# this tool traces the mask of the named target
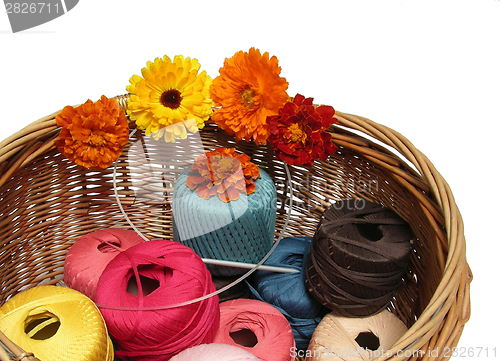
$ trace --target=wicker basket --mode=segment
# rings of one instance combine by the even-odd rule
[[[312,169],[290,167],[292,190],[288,187],[287,177],[282,163],[276,160],[271,147],[238,142],[212,124],[207,124],[201,132],[201,138],[207,150],[222,146],[235,147],[262,165],[275,181],[278,193],[276,237],[284,225],[289,203],[288,198],[293,191],[291,218],[284,236],[312,235],[322,212],[333,201],[350,197],[379,202],[390,207],[410,224],[417,239],[407,274],[390,308],[410,329],[391,349],[396,359],[436,359],[428,350],[456,346],[470,312],[469,286],[472,276],[466,260],[463,222],[449,186],[427,158],[422,154],[403,136],[392,130],[367,119],[337,112],[338,123],[333,127],[332,135],[340,150],[326,161],[315,163]],[[1,240],[0,263],[0,304],[22,290],[40,284],[55,284],[62,279],[65,254],[74,241],[87,232],[109,227],[130,228],[117,204],[114,192],[113,172],[121,202],[134,225],[149,238],[172,238],[172,220],[169,198],[140,196],[132,189],[131,172],[141,174],[142,163],[134,160],[133,149],[126,149],[115,167],[99,172],[83,170],[65,159],[53,145],[59,131],[55,121],[55,113],[37,121],[0,144],[0,224]],[[172,147],[142,136],[139,131],[133,137],[165,157],[175,157]],[[144,176],[142,189],[158,187],[157,183],[148,185],[148,179]],[[121,106],[126,107],[126,96],[118,96]],[[181,162],[171,173],[181,172],[183,167]]]

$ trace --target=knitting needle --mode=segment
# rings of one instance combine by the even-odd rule
[[[206,264],[233,267],[237,268],[250,269],[255,268],[256,264],[247,263],[212,259],[202,258],[203,262]],[[284,267],[272,266],[262,265],[258,267],[258,270],[275,272],[280,273],[299,273],[300,271],[296,269]]]
[[[116,177],[117,165],[116,161],[114,165],[113,176],[113,185],[115,197],[120,210],[122,214],[133,229],[139,235],[146,241],[149,241],[134,225],[126,213],[121,203],[118,193],[116,183]],[[203,262],[206,264],[225,266],[246,269],[253,269],[257,264],[253,264],[241,262],[235,262],[231,261],[202,258]],[[300,271],[295,269],[290,268],[273,266],[262,265],[258,267],[259,270],[275,272],[280,273],[300,273]],[[290,216],[290,212],[292,208],[292,198],[290,198],[290,206],[287,219],[284,227],[280,236],[281,238],[288,222]],[[285,169],[287,173],[290,189],[291,187],[290,174],[287,166],[285,162]],[[135,133],[136,129],[131,133],[130,137]]]

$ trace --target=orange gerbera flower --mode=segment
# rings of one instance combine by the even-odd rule
[[[235,134],[236,140],[244,139],[248,141],[253,138],[256,144],[265,143],[269,134],[266,122],[267,116],[276,115],[280,109],[289,98],[286,92],[288,85],[286,79],[279,76],[281,69],[278,65],[278,59],[274,56],[269,59],[269,53],[261,54],[258,49],[251,48],[248,53],[241,51],[235,54],[232,58],[226,59],[218,77],[213,80],[211,88],[211,96],[217,107],[214,111],[212,118],[220,128],[231,134]]]
[[[73,162],[85,168],[98,168],[105,169],[118,159],[122,152],[123,147],[127,144],[129,137],[129,128],[127,119],[124,111],[120,109],[117,100],[103,96],[95,103],[90,100],[77,107],[67,106],[56,117],[56,124],[62,127],[59,137],[55,142],[60,152]]]
[[[221,201],[227,202],[239,199],[241,193],[246,192],[247,196],[255,191],[255,180],[259,178],[260,174],[258,166],[250,161],[250,157],[245,154],[236,154],[235,148],[228,148],[220,147],[213,151],[207,152],[199,156],[190,170],[185,184],[192,190],[197,189],[197,194],[203,198],[208,199],[212,196],[217,195]]]

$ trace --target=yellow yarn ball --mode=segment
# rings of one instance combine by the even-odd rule
[[[54,286],[38,286],[17,294],[6,302],[0,309],[0,330],[12,341],[25,350],[32,353],[41,360],[60,361],[98,361],[107,360],[112,361],[114,357],[113,345],[108,335],[105,323],[96,305],[88,298],[82,294],[69,288]]]

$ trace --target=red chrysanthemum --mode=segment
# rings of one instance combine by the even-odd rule
[[[241,193],[245,192],[248,195],[255,191],[255,180],[260,177],[259,167],[250,161],[250,157],[245,154],[236,154],[235,148],[228,148],[220,147],[215,150],[201,155],[196,160],[189,172],[186,181],[186,185],[192,190],[196,189],[199,196],[208,200],[211,196],[218,195],[220,200],[226,202],[239,199]]]
[[[334,117],[335,111],[333,107],[329,106],[323,106],[315,107],[313,104],[313,98],[306,98],[298,93],[292,102],[288,102],[279,110],[279,114],[275,116],[270,116],[267,118],[270,134],[269,140],[273,146],[277,158],[291,165],[301,165],[312,166],[315,159],[324,160],[338,149],[332,142],[331,134],[325,131],[338,120]]]
[[[67,106],[56,117],[56,124],[62,127],[59,137],[55,142],[60,152],[73,162],[85,168],[98,168],[105,169],[118,159],[122,152],[123,147],[127,144],[129,137],[129,127],[125,112],[121,110],[116,99],[111,99],[104,96],[95,103],[90,100],[77,107]]]

